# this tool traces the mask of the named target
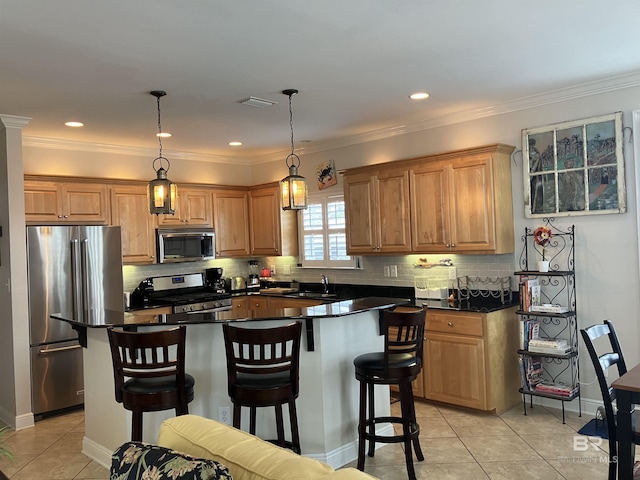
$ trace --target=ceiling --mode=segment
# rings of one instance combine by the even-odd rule
[[[61,0],[0,0],[0,113],[33,118],[22,134],[27,138],[94,143],[130,147],[158,148],[156,100],[148,91],[166,90],[168,95],[161,100],[163,130],[174,135],[162,142],[166,151],[196,153],[215,160],[240,161],[265,159],[290,149],[288,99],[280,91],[294,87],[301,92],[293,98],[293,119],[297,153],[357,141],[367,136],[383,136],[549,101],[577,88],[616,88],[640,83],[640,3],[636,0],[428,0]],[[239,102],[251,96],[278,102],[269,108],[249,107]],[[408,99],[409,93],[426,90],[432,97],[419,102]],[[85,127],[73,129],[62,125],[69,120],[84,121]],[[240,148],[227,146],[232,139],[245,142]]]

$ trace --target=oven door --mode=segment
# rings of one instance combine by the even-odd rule
[[[185,312],[185,313],[189,314],[202,313],[210,313],[233,310],[232,309],[232,305],[228,305],[228,306],[217,307],[209,309],[201,310],[197,310]]]
[[[200,229],[196,230],[190,229],[157,229],[157,257],[159,263],[171,263],[206,260],[210,260],[215,258],[215,238],[213,229]]]

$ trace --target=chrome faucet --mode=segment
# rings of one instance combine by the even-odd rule
[[[323,293],[328,294],[329,292],[329,281],[327,277],[323,274],[321,276],[321,282],[323,286]]]

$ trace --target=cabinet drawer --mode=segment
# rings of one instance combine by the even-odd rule
[[[476,336],[482,337],[484,333],[482,315],[473,313],[443,313],[432,310],[427,312],[426,325],[426,331]]]

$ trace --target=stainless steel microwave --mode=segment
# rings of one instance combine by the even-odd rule
[[[157,253],[158,263],[171,263],[197,261],[215,259],[215,239],[214,230],[203,228],[197,229],[183,228],[169,229],[157,228]]]

